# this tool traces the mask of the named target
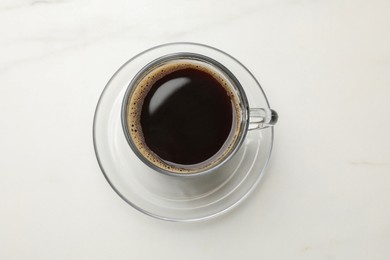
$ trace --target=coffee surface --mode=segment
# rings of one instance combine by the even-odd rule
[[[129,134],[133,144],[142,157],[159,168],[172,172],[186,174],[208,169],[222,161],[234,148],[240,132],[242,116],[238,95],[229,80],[220,72],[209,65],[199,61],[185,60],[175,60],[147,70],[134,82],[128,99],[126,113],[126,121]]]
[[[232,102],[224,87],[212,76],[208,73],[194,68],[188,68],[179,70],[166,75],[155,82],[145,97],[141,112],[141,116],[140,123],[146,145],[156,154],[161,158],[167,161],[184,165],[201,163],[211,157],[219,151],[227,139],[232,128],[233,115]]]

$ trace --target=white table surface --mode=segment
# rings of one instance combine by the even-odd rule
[[[169,0],[163,1],[1,0],[0,8],[0,259],[295,259],[390,259],[390,1],[231,1],[189,1]],[[173,41],[190,41],[204,43],[224,50],[243,62],[256,76],[262,85],[272,105],[280,114],[280,120],[276,128],[273,154],[265,176],[253,194],[240,206],[229,213],[212,221],[190,224],[163,222],[139,213],[121,200],[104,179],[95,158],[92,139],[92,123],[96,103],[107,81],[117,68],[134,55],[152,46]]]

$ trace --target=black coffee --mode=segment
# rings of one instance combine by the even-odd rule
[[[210,168],[222,161],[233,149],[238,139],[241,125],[241,111],[239,99],[229,80],[218,71],[211,66],[202,62],[189,60],[179,60],[169,62],[144,72],[134,84],[127,103],[126,115],[127,125],[132,142],[143,158],[158,167],[171,172],[180,173],[192,173]]]
[[[146,95],[141,111],[141,117],[140,121],[142,130],[146,145],[157,155],[164,160],[178,164],[184,164],[184,165],[201,163],[211,157],[219,151],[227,139],[232,128],[233,114],[232,101],[225,88],[212,76],[209,73],[192,68],[186,68],[169,73],[156,81]]]

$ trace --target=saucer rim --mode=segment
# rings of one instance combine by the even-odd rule
[[[242,203],[247,197],[251,195],[264,175],[262,174],[267,167],[273,150],[274,134],[274,128],[271,126],[270,141],[268,155],[263,166],[259,171],[258,176],[243,196],[242,196],[232,204],[221,210],[212,214],[194,218],[187,218],[187,219],[167,217],[145,210],[128,199],[117,189],[108,176],[99,155],[99,152],[96,144],[97,140],[96,133],[96,120],[101,102],[111,84],[111,83],[120,72],[125,67],[134,60],[146,53],[150,52],[150,51],[168,46],[177,45],[192,45],[215,50],[227,56],[237,62],[253,79],[257,84],[264,97],[267,107],[270,108],[269,102],[265,93],[259,82],[249,70],[249,69],[234,57],[223,51],[214,47],[203,44],[192,42],[172,42],[155,46],[147,49],[139,53],[128,60],[117,69],[106,84],[100,95],[95,108],[93,120],[92,134],[94,151],[99,167],[105,178],[111,187],[118,195],[121,198],[128,204],[140,212],[153,218],[171,222],[196,222],[210,220],[222,215],[232,210]],[[245,144],[241,145],[245,147]],[[243,86],[244,90],[245,86]]]

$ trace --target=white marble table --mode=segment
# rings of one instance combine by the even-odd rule
[[[205,1],[132,1],[2,0],[0,7],[0,259],[295,259],[390,259],[390,1]],[[94,155],[92,139],[92,124],[95,106],[105,84],[115,70],[128,59],[143,50],[158,44],[175,41],[194,41],[217,47],[231,54],[248,66],[261,83],[272,105],[280,114],[280,120],[275,130],[274,152],[265,176],[253,194],[240,206],[228,214],[211,221],[192,224],[182,224],[159,221],[143,215],[126,204],[112,190],[101,173]]]

